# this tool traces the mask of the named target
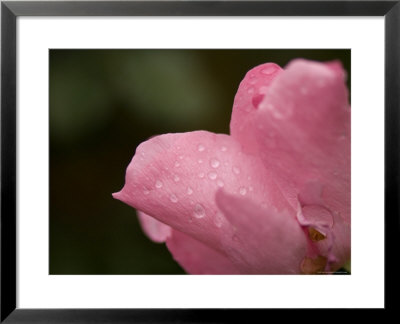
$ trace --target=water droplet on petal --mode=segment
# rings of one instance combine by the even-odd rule
[[[266,75],[270,75],[274,73],[276,71],[276,67],[272,65],[266,67],[260,72]]]
[[[147,195],[151,192],[149,190],[145,188],[143,191],[144,196],[145,195]]]
[[[188,187],[187,190],[187,194],[190,195],[194,192],[193,191],[191,187]]]
[[[217,177],[217,173],[215,172],[210,172],[209,174],[208,172],[208,176],[211,180],[215,180]]]
[[[177,199],[176,195],[172,194],[170,197],[170,201],[174,203],[176,203],[178,201],[178,197]]]
[[[177,160],[174,165],[176,166],[174,167],[179,167],[180,165],[180,164]]]
[[[222,180],[218,180],[217,183],[218,186],[220,187],[224,187],[224,182]]]
[[[199,146],[198,144],[198,151],[201,152],[205,150],[205,147],[204,146],[200,144]]]
[[[199,164],[203,163],[203,161],[204,160],[200,159],[198,161]]]
[[[223,220],[223,214],[219,212],[217,212],[214,218],[214,223],[216,226],[216,227],[220,228],[222,226]]]
[[[174,181],[177,182],[180,180],[179,176],[175,175],[174,176]]]
[[[221,149],[221,151],[225,152],[226,150],[227,152],[227,147],[226,146],[222,146]]]
[[[162,188],[163,184],[160,180],[157,180],[155,184],[155,187],[158,189]]]
[[[198,177],[199,175],[199,178],[204,178],[205,174],[203,173],[199,173]]]
[[[219,160],[215,159],[212,159],[210,162],[211,167],[216,168],[217,168],[221,165],[220,164]]]
[[[181,155],[178,157],[180,160],[183,160],[184,157]]]
[[[234,173],[238,175],[239,173],[240,175],[240,169],[237,167],[233,167],[232,170]]]
[[[246,196],[247,191],[248,190],[244,187],[242,187],[239,189],[239,193],[244,196],[245,194]]]
[[[194,208],[193,215],[194,217],[199,218],[199,219],[204,217],[206,214],[205,210],[203,206],[201,204],[197,203]]]

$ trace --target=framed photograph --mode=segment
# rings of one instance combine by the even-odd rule
[[[234,322],[238,316],[280,308],[391,308],[393,302],[389,297],[395,281],[392,247],[398,234],[398,168],[400,1],[64,1],[1,1],[1,320],[7,323],[28,322],[168,322]]]

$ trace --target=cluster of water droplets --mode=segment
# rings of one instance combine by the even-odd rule
[[[198,178],[205,179],[213,182],[220,188],[224,187],[225,183],[221,177],[221,166],[224,166],[224,169],[233,173],[236,177],[242,175],[240,167],[236,165],[231,165],[228,160],[221,159],[216,157],[209,159],[205,157],[197,159],[197,163],[204,168],[208,166],[208,170],[204,169],[197,174]],[[201,203],[191,199],[190,202],[192,206],[192,210],[189,216],[189,221],[191,222],[195,219],[202,219],[209,214],[214,225],[219,228],[224,224],[224,217],[222,213],[218,211],[207,210]],[[253,191],[253,187],[249,186],[247,187],[242,185],[237,188],[238,193],[243,196]],[[183,155],[179,155],[177,160],[174,163],[174,169],[178,171],[182,166]],[[154,188],[159,191],[164,188],[164,183],[159,179],[154,182]],[[171,203],[178,203],[179,199],[175,193],[171,193],[168,197]],[[187,185],[185,192],[187,196],[193,196],[195,193],[195,189]],[[182,178],[177,174],[172,174],[171,179],[176,183],[180,182]],[[197,152],[206,152],[206,147],[201,143],[197,145]],[[143,188],[143,192],[146,196],[151,192],[151,188],[145,187]],[[222,152],[228,152],[228,146],[220,146],[219,150]],[[250,181],[252,177],[248,176],[247,179]]]

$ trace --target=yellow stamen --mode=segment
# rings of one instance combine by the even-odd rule
[[[313,259],[308,257],[304,258],[301,264],[301,272],[304,274],[319,274],[323,273],[324,270],[327,262],[327,258],[322,256],[319,256]]]
[[[308,229],[308,233],[311,240],[314,242],[320,241],[325,239],[326,237],[325,235],[315,229],[316,228],[309,227]]]

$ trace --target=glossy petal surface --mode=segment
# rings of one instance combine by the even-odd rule
[[[294,213],[285,210],[279,211],[271,207],[263,207],[246,198],[229,195],[220,190],[216,195],[217,204],[234,227],[234,233],[230,248],[232,249],[231,253],[235,261],[244,273],[287,274],[294,274],[299,272],[300,265],[306,254],[307,241],[301,228],[297,221]]]
[[[187,234],[217,250],[224,252],[225,241],[231,240],[232,229],[231,225],[220,212],[215,203],[215,193],[221,187],[229,193],[248,197],[262,205],[274,206],[277,211],[289,208],[286,200],[272,178],[265,170],[264,166],[259,158],[242,154],[240,145],[229,136],[200,131],[182,134],[168,134],[155,137],[141,144],[127,170],[125,187],[113,196],[140,210],[179,231]]]
[[[155,137],[141,144],[127,170],[125,187],[115,197],[157,219],[153,220],[140,216],[143,229],[151,239],[160,242],[165,241],[175,259],[190,273],[263,273],[274,274],[297,273],[319,273],[337,269],[350,258],[350,110],[344,72],[339,62],[321,63],[298,59],[291,62],[284,70],[272,63],[263,64],[249,71],[240,85],[234,101],[231,123],[231,136],[199,131],[180,134],[167,134]]]

